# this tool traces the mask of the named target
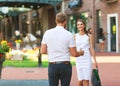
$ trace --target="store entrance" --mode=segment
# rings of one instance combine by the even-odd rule
[[[108,47],[109,51],[116,52],[118,52],[118,40],[117,42],[118,35],[117,31],[118,29],[118,28],[117,24],[118,26],[117,21],[117,15],[107,15],[109,16],[108,19],[109,17],[108,21],[109,19],[108,24],[109,22],[108,26],[109,24],[108,29],[108,34],[109,32],[108,37]]]

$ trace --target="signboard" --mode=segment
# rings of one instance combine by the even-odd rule
[[[68,8],[72,8],[77,7],[82,5],[82,0],[70,0],[68,4]]]

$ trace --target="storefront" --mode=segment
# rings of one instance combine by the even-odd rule
[[[89,27],[93,29],[94,31],[93,36],[94,34],[94,47],[96,51],[100,51],[99,41],[97,40],[99,40],[99,36],[98,34],[99,28],[103,28],[104,30],[105,33],[106,31],[105,38],[106,36],[105,45],[105,50],[103,51],[108,52],[118,52],[120,51],[120,47],[119,45],[120,43],[119,38],[120,40],[119,35],[119,31],[120,33],[119,29],[120,25],[119,23],[120,17],[119,18],[120,11],[119,7],[120,3],[120,0],[102,0],[98,1],[94,0],[90,1],[86,0],[80,0],[82,1],[81,5],[72,7],[73,8],[69,8],[69,3],[71,2],[64,0],[65,2],[65,6],[67,9],[65,11],[68,15],[69,16],[68,23],[68,28],[69,28],[68,30],[74,34],[77,32],[76,23],[77,19],[80,18],[84,20],[85,20],[87,26],[86,29],[90,28]],[[73,1],[77,1],[75,0],[70,0]],[[67,7],[68,4],[68,8]]]

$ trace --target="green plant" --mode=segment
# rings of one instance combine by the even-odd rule
[[[0,52],[0,59],[3,61],[5,61],[5,56],[6,52],[8,52],[10,48],[7,43],[7,41],[1,41]]]
[[[19,67],[17,68],[24,67],[24,68],[37,67],[38,66],[38,62],[37,61],[25,60],[19,61],[21,60],[5,60],[4,64],[3,62],[3,67],[11,66],[12,67]]]
[[[4,54],[5,53],[3,48],[0,46],[0,54]]]
[[[5,40],[1,41],[0,52],[2,54],[6,54],[4,53],[9,52],[10,48],[8,45],[7,41],[3,41]]]
[[[25,54],[23,57],[23,60],[29,60],[27,56]]]

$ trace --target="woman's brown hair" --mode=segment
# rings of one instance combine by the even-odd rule
[[[78,19],[77,22],[82,22],[85,26],[84,31],[87,35],[86,25],[86,22],[82,19]]]

